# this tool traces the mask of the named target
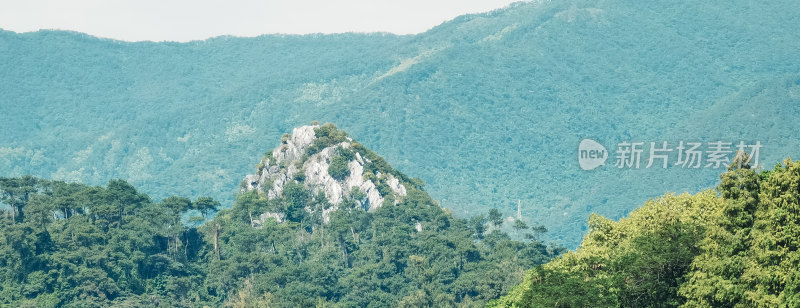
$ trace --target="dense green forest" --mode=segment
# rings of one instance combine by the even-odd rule
[[[352,192],[324,221],[323,212],[332,207],[323,193],[314,194],[300,177],[287,184],[279,198],[270,199],[257,189],[240,193],[229,210],[209,196],[192,199],[172,196],[156,202],[123,180],[113,180],[103,187],[29,177],[0,178],[0,278],[0,303],[4,307],[128,307],[151,306],[182,307],[224,306],[231,307],[474,307],[679,307],[792,307],[800,305],[800,279],[797,261],[800,257],[800,162],[788,159],[769,170],[756,170],[746,163],[748,156],[740,154],[720,177],[718,188],[694,194],[668,194],[651,200],[617,222],[595,214],[587,221],[590,228],[578,250],[570,251],[540,242],[542,227],[528,226],[521,220],[508,220],[496,209],[469,219],[456,219],[423,191],[420,182],[407,186],[408,192],[398,204],[387,203],[371,212],[360,207],[363,196]],[[269,219],[254,223],[254,213],[279,213],[287,219]],[[334,139],[323,136],[316,145],[319,150]],[[400,174],[384,163],[383,171]],[[336,173],[333,162],[328,172]],[[512,228],[513,236],[502,230]]]
[[[0,32],[0,307],[736,307],[800,307],[800,162],[785,158],[800,146],[800,1],[709,1],[566,0],[521,2],[491,12],[461,16],[419,34],[356,33],[213,38],[185,43],[115,41],[67,31]],[[618,168],[613,166],[618,143],[627,142],[721,142],[763,144],[757,166],[738,152],[728,168],[666,168]],[[587,137],[607,147],[610,161],[594,171],[580,170],[576,148]],[[305,123],[306,142],[291,130]]]
[[[2,307],[141,307],[217,307],[477,307],[506,293],[522,281],[525,270],[545,262],[563,252],[562,248],[544,245],[538,238],[543,230],[515,221],[514,230],[525,237],[526,241],[514,241],[502,228],[507,222],[497,210],[468,219],[454,218],[449,211],[440,207],[419,186],[408,186],[409,193],[396,205],[385,205],[370,213],[357,206],[357,195],[341,202],[325,224],[320,213],[331,206],[323,194],[315,195],[298,180],[286,185],[280,198],[268,199],[254,190],[240,194],[231,208],[221,210],[220,203],[209,197],[194,199],[172,196],[156,202],[123,180],[113,180],[103,187],[24,177],[0,178],[2,218],[0,222],[0,303]],[[286,222],[268,218],[257,226],[253,225],[253,213],[269,212],[285,214]]]
[[[696,194],[668,194],[650,201],[617,222],[594,214],[589,221],[590,230],[577,250],[529,271],[523,283],[506,296],[490,305],[496,307],[794,307],[800,306],[800,251],[800,162],[787,159],[772,170],[758,172],[745,165],[741,168],[736,167],[723,174],[717,190],[709,190]]]
[[[463,219],[495,209],[511,214],[521,199],[524,219],[531,224],[546,224],[547,236],[574,249],[587,229],[587,219],[592,211],[617,220],[646,200],[668,191],[695,192],[713,186],[720,169],[623,170],[607,167],[584,173],[575,162],[575,149],[582,138],[593,138],[612,150],[621,141],[657,142],[687,140],[763,142],[761,163],[772,166],[796,149],[800,110],[799,2],[794,0],[758,1],[747,0],[686,2],[619,0],[607,1],[567,0],[523,2],[492,12],[462,16],[418,35],[365,34],[307,35],[267,35],[251,38],[222,37],[187,43],[119,42],[71,32],[45,31],[30,33],[0,32],[0,175],[19,177],[28,173],[43,178],[102,185],[115,178],[122,178],[157,200],[177,194],[193,199],[208,195],[229,206],[241,178],[273,141],[292,128],[315,120],[337,123],[361,142],[393,162],[395,166],[426,181],[429,194]]]

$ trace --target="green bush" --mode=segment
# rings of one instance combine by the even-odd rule
[[[268,165],[275,165],[276,163],[276,159],[273,154],[273,150],[269,150],[271,151],[266,152],[264,157],[265,158],[263,159],[268,161]]]
[[[361,201],[362,200],[366,198],[367,196],[361,189],[357,187],[353,187],[350,192],[350,195],[353,200]]]
[[[305,181],[306,177],[306,176],[303,169],[299,169],[297,173],[294,176],[294,180],[301,182]]]
[[[316,138],[312,144],[306,152],[309,156],[315,154],[319,152],[325,148],[348,140],[347,137],[348,137],[347,133],[343,131],[338,129],[333,123],[327,123],[314,129]]]
[[[350,171],[348,166],[349,160],[345,157],[341,155],[335,155],[332,159],[328,169],[328,173],[336,180],[342,180],[346,178],[346,177],[350,175]]]

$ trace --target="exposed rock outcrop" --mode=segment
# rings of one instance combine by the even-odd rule
[[[335,211],[340,203],[347,198],[355,201],[365,210],[373,211],[387,202],[395,205],[408,193],[404,182],[396,175],[403,176],[398,172],[394,171],[373,152],[369,151],[331,124],[303,126],[294,129],[291,135],[284,135],[281,145],[266,154],[258,166],[255,174],[245,176],[243,191],[255,190],[270,200],[281,197],[284,187],[287,183],[295,181],[304,185],[316,196],[321,192],[332,206],[323,211],[323,221],[328,221],[330,212]],[[280,222],[284,219],[273,214],[266,213],[260,217],[258,224],[267,218],[273,218]],[[332,163],[336,172],[336,178],[332,173]]]

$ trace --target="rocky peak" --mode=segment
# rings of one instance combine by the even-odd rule
[[[363,209],[373,211],[385,203],[396,204],[408,193],[404,175],[393,169],[379,156],[353,140],[343,131],[339,130],[332,124],[303,126],[295,128],[291,134],[284,135],[280,146],[267,153],[257,166],[255,174],[246,176],[244,180],[243,191],[257,191],[269,200],[281,197],[284,186],[293,181],[304,184],[316,197],[321,191],[332,206],[323,212],[323,217],[326,222],[330,212],[335,211],[345,198],[350,198],[358,202]],[[275,213],[265,213],[266,217],[273,217]]]

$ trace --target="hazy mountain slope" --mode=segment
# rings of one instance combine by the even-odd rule
[[[701,141],[762,141],[761,162],[770,165],[796,150],[797,138],[791,136],[797,125],[788,118],[798,114],[798,62],[792,54],[797,45],[790,21],[777,13],[788,6],[750,7],[741,3],[716,7],[636,7],[641,4],[612,2],[595,7],[579,4],[549,4],[539,7],[527,5],[485,16],[465,17],[431,31],[428,35],[443,35],[445,47],[401,73],[382,79],[381,84],[356,93],[352,100],[361,106],[341,109],[339,116],[323,118],[340,124],[369,144],[374,144],[403,170],[420,174],[443,204],[463,212],[496,205],[511,214],[518,199],[522,199],[528,216],[549,225],[555,236],[577,234],[591,210],[617,218],[647,198],[659,195],[664,191],[695,191],[714,184],[719,170],[640,170],[620,171],[606,168],[592,172],[581,172],[575,161],[577,144],[584,137],[596,138],[613,151],[618,141]],[[484,31],[499,22],[510,27]],[[742,20],[760,20],[758,25],[742,25]]]
[[[51,32],[16,34],[5,32],[0,40],[3,76],[1,113],[3,130],[15,132],[0,136],[4,155],[0,162],[5,174],[29,173],[101,183],[112,177],[127,178],[159,196],[166,195],[171,186],[189,194],[213,192],[229,200],[236,184],[263,150],[257,145],[258,137],[274,140],[290,127],[292,102],[282,98],[295,96],[304,84],[321,79],[339,78],[345,80],[351,75],[391,66],[404,38],[390,35],[270,36],[249,39],[221,38],[185,44],[125,43],[98,39],[75,33]],[[250,117],[251,110],[269,108],[269,114],[258,119]],[[272,96],[281,97],[282,106],[266,106]]]
[[[185,44],[121,43],[67,33],[0,34],[1,110],[3,130],[15,132],[0,137],[0,171],[13,175],[27,173],[99,183],[110,177],[126,177],[157,197],[169,192],[196,196],[211,191],[225,199],[265,147],[258,140],[272,140],[292,127],[316,120],[333,122],[392,161],[401,170],[425,180],[432,195],[457,213],[474,214],[496,206],[510,215],[521,198],[526,218],[549,226],[551,235],[569,245],[578,243],[590,210],[616,219],[662,191],[695,191],[714,184],[719,170],[613,170],[613,152],[606,167],[592,172],[582,172],[575,161],[577,144],[586,136],[600,141],[612,152],[619,141],[717,141],[760,141],[765,144],[760,160],[769,165],[797,151],[796,121],[789,120],[798,115],[800,29],[797,2],[651,3],[632,1],[522,3],[487,14],[463,16],[416,36],[357,35],[221,38]]]

